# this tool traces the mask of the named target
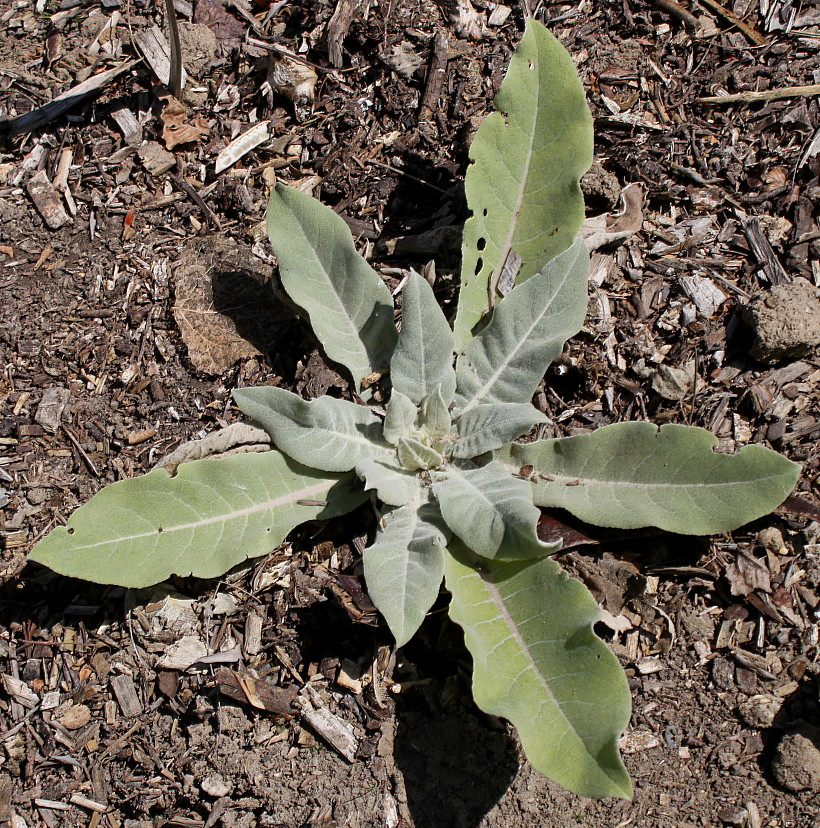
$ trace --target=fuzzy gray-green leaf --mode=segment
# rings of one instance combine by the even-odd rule
[[[462,459],[470,459],[487,452],[499,449],[530,430],[536,424],[546,422],[548,418],[529,403],[495,403],[479,405],[471,409],[460,417],[457,424],[458,438],[452,450],[452,457]]]
[[[473,691],[476,704],[489,714],[509,719],[516,727],[527,757],[533,767],[573,792],[588,797],[630,797],[630,780],[618,753],[618,741],[630,718],[630,694],[625,676],[615,657],[591,629],[601,614],[588,590],[579,582],[566,576],[554,561],[544,558],[520,562],[482,561],[479,572],[471,555],[452,539],[445,557],[446,586],[452,595],[450,617],[465,629],[465,642],[473,657]]]
[[[424,470],[439,467],[443,462],[443,457],[439,452],[414,437],[401,437],[397,443],[397,453],[399,461],[404,468],[410,471]]]
[[[363,458],[388,458],[395,456],[392,448],[383,441],[381,420],[367,408],[347,401],[325,396],[307,402],[289,391],[274,387],[257,387],[234,390],[233,396],[240,409],[259,423],[270,435],[275,445],[298,462],[316,469],[337,472],[352,470]]]
[[[30,558],[60,573],[100,583],[143,588],[175,575],[216,578],[247,558],[263,555],[278,545],[295,526],[307,521],[335,516],[354,509],[366,496],[343,479],[307,469],[274,450],[182,463],[173,477],[163,468],[142,476],[118,482],[104,489],[72,514],[65,527],[58,527],[36,545]]]
[[[718,438],[704,429],[673,424],[658,427],[648,422],[623,422],[601,428],[590,434],[512,446],[506,465],[512,472],[527,464],[533,466],[533,496],[537,505],[564,508],[583,520],[596,525],[630,529],[651,526],[675,533],[705,535],[730,531],[775,509],[789,494],[796,482],[801,467],[777,453],[758,445],[745,446],[733,455],[714,452]]]
[[[439,440],[450,432],[452,423],[447,404],[442,395],[440,386],[435,391],[428,395],[422,400],[420,408],[420,420],[425,433],[434,440]]]
[[[356,251],[349,229],[340,216],[317,200],[293,188],[279,184],[272,190],[267,213],[267,229],[278,264],[283,287],[293,302],[306,312],[312,328],[329,358],[349,370],[358,390],[364,377],[389,364],[397,336],[394,323],[392,296],[378,275]]]
[[[456,363],[457,384],[456,410],[463,413],[483,403],[528,403],[550,364],[561,352],[566,340],[580,330],[586,313],[589,256],[584,241],[578,240],[546,265],[540,272],[518,286],[497,305],[488,326],[472,339]]]
[[[390,366],[391,379],[394,387],[418,404],[440,387],[446,405],[452,402],[455,389],[455,376],[453,366],[453,333],[434,295],[432,287],[418,273],[412,272],[402,292],[402,318],[401,329]]]
[[[418,410],[416,405],[410,398],[394,389],[386,406],[386,414],[383,426],[384,437],[391,445],[396,445],[399,438],[408,436],[415,427]]]
[[[579,231],[584,215],[584,204],[578,180],[591,164],[593,143],[592,119],[573,60],[561,44],[540,24],[530,18],[495,100],[496,112],[484,119],[473,141],[465,183],[467,202],[473,216],[466,222],[463,235],[461,279],[455,328],[456,348],[462,350],[476,325],[498,296],[498,284],[507,264],[521,260],[516,282],[520,283],[541,270],[545,263],[568,247]],[[516,279],[514,268],[510,278]]]
[[[449,535],[435,504],[428,501],[428,489],[417,486],[414,496],[407,505],[385,512],[374,543],[363,552],[364,570],[368,593],[375,605],[386,619],[399,647],[404,645],[415,633],[438,595],[444,571],[444,551]]]
[[[513,477],[498,463],[493,462],[483,467],[463,470],[453,467],[434,478],[433,490],[443,516],[448,526],[476,555],[491,559],[499,557],[522,559],[546,555],[560,549],[561,543],[547,544],[537,538],[536,527],[541,512],[533,505],[531,488],[526,481]]]
[[[379,500],[386,504],[393,506],[404,506],[410,501],[418,487],[417,475],[402,468],[399,464],[397,458],[390,460],[368,458],[359,462],[355,469],[356,473],[365,483],[365,490],[375,490]]]

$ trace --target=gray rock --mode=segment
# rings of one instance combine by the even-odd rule
[[[179,22],[180,44],[183,64],[187,72],[194,77],[200,77],[207,65],[215,58],[217,50],[217,36],[206,24],[197,23]]]
[[[785,735],[778,746],[775,757],[772,761],[772,769],[779,784],[791,791],[810,790],[815,793],[820,791],[820,729],[803,722],[794,730]]]
[[[756,295],[742,311],[744,321],[752,328],[755,334],[755,340],[750,352],[755,359],[765,363],[773,363],[785,358],[797,358],[812,355],[820,350],[820,289],[800,277],[791,283],[774,286],[768,291]]]

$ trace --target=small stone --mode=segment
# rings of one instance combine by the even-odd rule
[[[755,332],[755,340],[750,352],[755,359],[770,364],[785,358],[796,358],[812,355],[820,350],[820,289],[804,279],[798,278],[794,282],[773,286],[770,290],[757,294],[742,312],[744,320]]]
[[[733,806],[729,806],[720,809],[717,813],[718,818],[726,825],[742,827],[746,825],[748,814],[746,809]]]
[[[55,432],[59,428],[64,410],[71,397],[69,389],[59,387],[45,389],[35,415],[35,421],[48,431]]]
[[[91,719],[91,714],[90,710],[86,705],[80,704],[74,704],[67,711],[57,718],[57,722],[70,731],[77,730],[83,727],[89,723]]]
[[[176,159],[174,155],[166,150],[155,142],[147,142],[140,147],[137,154],[142,164],[150,175],[154,176],[158,176],[163,174],[173,168],[176,163]]]
[[[820,790],[820,729],[803,722],[798,728],[786,734],[778,745],[775,757],[772,762],[772,769],[779,784],[791,791],[811,790],[814,794]]]
[[[217,798],[226,796],[232,791],[232,786],[224,780],[220,774],[211,774],[203,780],[200,787],[202,791],[208,795]]]
[[[217,38],[215,33],[208,25],[201,23],[191,23],[180,21],[179,26],[180,44],[183,64],[187,72],[194,77],[199,77],[208,64],[215,58],[217,50]]]
[[[753,727],[764,729],[772,726],[776,716],[783,704],[783,700],[764,695],[755,695],[738,705],[738,713],[745,723]]]

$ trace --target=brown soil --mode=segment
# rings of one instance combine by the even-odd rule
[[[397,659],[358,579],[358,554],[369,527],[364,518],[299,531],[286,546],[215,583],[186,579],[139,593],[71,581],[24,562],[32,544],[104,485],[145,471],[180,443],[241,419],[229,400],[231,388],[274,381],[309,396],[347,387],[324,363],[300,322],[276,297],[263,226],[265,189],[274,175],[301,182],[340,213],[389,284],[435,257],[443,289],[457,266],[457,227],[466,217],[461,188],[470,136],[487,110],[524,23],[520,5],[476,42],[464,39],[436,5],[420,2],[294,2],[257,9],[257,38],[299,49],[320,69],[315,101],[298,121],[292,102],[265,89],[267,58],[262,49],[242,43],[248,20],[213,0],[197,0],[185,38],[189,78],[180,115],[169,114],[165,93],[145,62],[131,66],[94,94],[29,132],[6,135],[0,153],[0,539],[4,580],[0,621],[0,823],[21,826],[549,826],[816,826],[820,787],[818,465],[820,363],[814,342],[763,353],[741,310],[752,298],[799,277],[820,287],[820,111],[817,94],[781,95],[779,89],[817,84],[820,19],[816,5],[632,3],[538,4],[545,21],[577,60],[595,119],[597,167],[586,183],[590,219],[614,210],[623,185],[642,184],[646,199],[628,197],[624,215],[597,221],[597,232],[617,232],[594,256],[589,322],[551,371],[535,402],[553,419],[552,434],[573,434],[623,418],[692,423],[713,430],[727,451],[748,442],[770,445],[803,465],[797,496],[774,514],[725,537],[698,539],[642,534],[600,536],[561,557],[610,614],[599,630],[621,659],[633,688],[634,716],[621,746],[636,788],[633,801],[592,802],[566,793],[529,768],[508,726],[477,711],[469,695],[469,659],[441,604]],[[165,16],[150,0],[42,3],[0,1],[0,118],[21,116],[89,77],[142,54],[134,44]],[[305,681],[318,693],[313,701],[353,728],[356,756],[349,762],[324,743],[290,704]],[[233,137],[267,119],[272,136],[217,175],[214,159]],[[218,656],[189,669],[164,661],[187,636]],[[817,329],[816,308],[784,309],[790,338]],[[704,105],[697,97],[769,89],[770,100]],[[440,88],[432,83],[437,31],[450,52]],[[349,9],[357,9],[345,37],[333,36]],[[60,186],[60,158],[71,164]]]

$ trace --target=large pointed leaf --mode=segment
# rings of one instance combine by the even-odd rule
[[[452,423],[448,405],[443,398],[440,387],[422,400],[420,408],[420,419],[423,432],[433,440],[439,440],[450,434]]]
[[[388,443],[395,445],[401,437],[409,436],[415,427],[418,411],[416,404],[408,397],[394,389],[386,406],[386,414],[383,426],[384,436]]]
[[[593,599],[581,582],[568,578],[552,560],[545,558],[522,562],[481,561],[480,572],[473,566],[469,553],[452,541],[445,557],[446,588],[452,593],[450,616],[464,628],[466,644],[474,659],[473,690],[477,705],[488,713],[506,718],[516,725],[526,756],[534,767],[571,791],[589,797],[630,797],[630,781],[618,754],[618,740],[630,717],[630,694],[624,674],[613,655],[591,630],[600,615]]]
[[[456,407],[463,413],[482,403],[528,403],[548,366],[562,351],[565,341],[580,330],[586,313],[589,256],[583,241],[579,240],[547,264],[540,272],[517,287],[496,306],[490,323],[481,333],[470,341],[465,351],[458,358],[456,367],[457,383]]]
[[[389,290],[356,250],[348,227],[338,215],[315,199],[293,188],[278,184],[271,193],[267,214],[267,229],[279,267],[282,284],[292,301],[306,312],[315,333],[329,358],[349,370],[358,390],[362,379],[374,371],[388,366],[396,339],[392,300]]]
[[[458,438],[451,453],[454,458],[467,459],[476,457],[486,452],[502,448],[521,435],[526,433],[536,424],[546,422],[548,418],[532,405],[528,403],[496,403],[479,405],[471,409],[461,416],[457,424]]]
[[[500,463],[491,463],[481,468],[462,470],[452,467],[434,480],[433,490],[443,516],[448,526],[475,553],[485,558],[506,557],[520,559],[546,555],[559,549],[561,543],[545,544],[539,540],[535,532],[540,512],[533,504],[531,488],[526,481],[512,477]]]
[[[506,265],[511,280],[516,279],[515,263],[521,260],[516,282],[520,283],[540,271],[547,262],[568,247],[580,229],[585,210],[578,180],[591,164],[593,143],[592,120],[573,61],[559,42],[540,24],[530,19],[494,102],[499,111],[484,119],[469,150],[472,163],[466,173],[465,190],[472,217],[464,224],[461,281],[455,328],[456,349],[462,350],[469,340],[472,329],[495,300]]]
[[[399,646],[403,645],[413,636],[437,597],[444,572],[444,548],[449,536],[436,506],[428,500],[429,489],[418,486],[412,499],[407,505],[386,512],[374,543],[363,552],[363,561],[368,593],[376,606],[385,618]]]
[[[338,477],[308,470],[274,450],[257,454],[243,454],[183,463],[173,478],[165,469],[158,469],[143,476],[118,482],[102,490],[71,515],[66,527],[58,527],[36,545],[30,558],[62,574],[101,583],[143,588],[174,575],[210,578],[219,576],[243,560],[268,553],[296,526],[306,521],[346,513],[367,498]]]
[[[347,401],[323,395],[307,402],[291,392],[275,387],[258,387],[234,390],[233,396],[239,408],[265,428],[278,448],[300,463],[325,471],[338,472],[352,470],[362,459],[382,457],[388,459],[396,454],[383,440],[381,420],[367,408]]]
[[[705,429],[669,424],[658,427],[648,422],[626,422],[603,427],[590,434],[512,446],[507,464],[510,470],[517,472],[521,466],[533,466],[533,496],[537,505],[564,508],[590,524],[629,529],[650,526],[677,533],[705,535],[730,531],[773,510],[786,498],[796,482],[801,467],[778,454],[761,446],[748,445],[734,455],[716,453],[717,438]]]
[[[402,322],[397,344],[390,365],[391,379],[394,387],[418,404],[426,397],[432,394],[439,388],[447,406],[452,402],[455,389],[455,376],[453,368],[453,334],[428,282],[417,273],[412,272],[403,290],[402,309]]]
[[[369,458],[358,462],[355,469],[357,475],[364,481],[366,490],[375,490],[378,499],[384,503],[393,506],[405,506],[415,495],[418,487],[417,476],[414,472],[407,471],[399,463],[397,458],[388,461]]]

